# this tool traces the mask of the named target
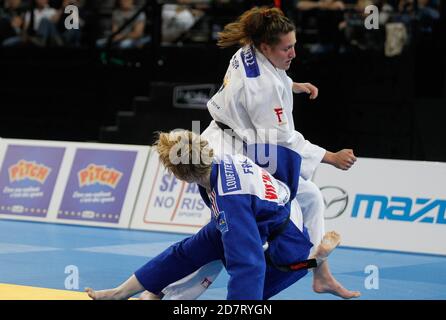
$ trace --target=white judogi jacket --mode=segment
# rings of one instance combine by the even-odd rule
[[[248,46],[237,51],[232,58],[226,73],[223,85],[208,103],[208,109],[214,120],[202,134],[217,154],[235,154],[243,152],[243,144],[239,141],[233,141],[231,135],[226,134],[216,125],[215,121],[221,122],[232,128],[239,136],[247,138],[247,144],[262,143],[268,143],[282,145],[296,151],[302,157],[299,185],[298,198],[301,192],[301,199],[307,199],[301,203],[307,206],[303,221],[310,233],[310,239],[317,247],[324,233],[323,212],[315,209],[314,203],[321,203],[316,207],[323,211],[324,206],[318,188],[310,181],[302,181],[310,178],[322,159],[325,153],[324,149],[310,143],[299,132],[295,131],[292,114],[293,106],[292,80],[288,77],[285,71],[277,69],[258,51]],[[214,261],[181,280],[170,285],[163,290],[166,299],[181,299],[188,300],[198,298],[206,289],[208,284],[214,282],[222,268],[222,261]],[[276,129],[277,142],[265,138],[262,134],[262,129]],[[298,202],[294,199],[291,203],[291,219],[296,214],[302,215]],[[301,188],[307,186],[315,186],[309,189]]]
[[[245,46],[237,51],[231,59],[221,88],[211,99],[207,104],[209,112],[215,121],[221,122],[234,129],[238,136],[245,137],[247,144],[260,143],[272,143],[288,147],[301,155],[302,160],[301,176],[305,179],[309,179],[325,154],[325,149],[311,143],[295,130],[292,113],[293,107],[292,79],[282,70],[275,68],[263,54],[253,47]],[[208,132],[205,136],[210,136]]]

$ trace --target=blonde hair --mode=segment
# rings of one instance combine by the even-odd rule
[[[159,154],[160,160],[167,170],[173,173],[178,179],[188,181],[193,180],[197,180],[210,173],[214,152],[209,146],[207,141],[203,139],[198,135],[188,130],[180,130],[178,131],[172,131],[168,133],[162,132],[158,133],[158,139],[155,143],[154,146]]]
[[[283,13],[280,9],[276,8],[259,7],[255,7],[245,12],[234,22],[230,23],[225,26],[223,31],[219,33],[219,37],[217,45],[224,48],[236,45],[244,46],[253,44],[259,49],[261,42],[273,46],[280,42],[280,36],[296,30],[294,25]]]

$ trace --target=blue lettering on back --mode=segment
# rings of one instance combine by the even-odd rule
[[[245,70],[246,76],[249,78],[254,78],[260,76],[260,72],[255,54],[255,53],[252,47],[248,47],[247,49],[241,51],[241,56],[242,60]]]
[[[223,170],[220,170],[220,176],[221,176],[223,192],[226,193],[241,190],[241,186],[239,177],[234,165],[230,159],[228,158],[227,158],[221,162],[221,166]]]

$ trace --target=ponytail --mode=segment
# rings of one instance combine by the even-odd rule
[[[225,26],[223,31],[219,33],[219,37],[217,45],[224,48],[236,45],[244,46],[253,44],[254,46],[259,47],[262,42],[272,46],[278,43],[282,34],[286,34],[292,31],[295,31],[295,26],[283,13],[280,9],[276,8],[259,7],[255,7],[245,12],[234,22],[230,23]]]

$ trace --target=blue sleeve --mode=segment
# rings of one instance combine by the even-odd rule
[[[222,240],[227,271],[230,277],[228,285],[227,300],[259,300],[263,299],[264,280],[266,269],[266,265],[263,252],[262,243],[256,222],[254,213],[251,207],[251,195],[227,195],[217,197],[218,216],[214,218],[222,235]]]
[[[222,259],[223,255],[223,249],[221,243],[220,234],[216,227],[215,223],[211,221],[196,234],[181,241],[171,246],[157,256],[152,259],[134,273],[136,277],[143,287],[153,293],[158,294],[168,285],[192,273],[202,266],[212,261]]]

